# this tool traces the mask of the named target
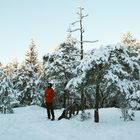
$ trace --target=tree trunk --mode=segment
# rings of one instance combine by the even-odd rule
[[[99,98],[99,84],[96,85],[96,90],[95,103],[95,107],[94,114],[95,122],[97,122],[98,124],[99,120],[99,111],[98,113],[99,107],[99,101],[100,103]]]
[[[83,112],[84,108],[84,90],[82,88],[81,95],[81,109]]]
[[[62,104],[63,108],[66,108],[66,104],[67,96],[65,92],[63,95],[63,101],[62,99],[63,102],[63,106]]]

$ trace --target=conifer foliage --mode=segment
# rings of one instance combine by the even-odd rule
[[[40,93],[42,89],[38,89],[41,87],[41,80],[40,82],[41,76],[41,68],[39,62],[38,63],[37,52],[35,50],[35,45],[33,40],[32,40],[29,46],[29,50],[27,52],[25,60],[25,63],[22,64],[22,69],[25,70],[21,73],[23,74],[22,79],[23,77],[22,81],[24,81],[23,84],[23,89],[24,87],[22,94],[20,96],[20,100],[21,104],[26,105],[37,104],[41,104],[41,98]]]
[[[95,111],[95,122],[99,122],[99,117],[98,110],[101,106],[112,106],[126,108],[131,108],[129,107],[133,104],[130,104],[130,100],[132,100],[134,94],[140,90],[139,88],[140,74],[139,54],[134,51],[134,52],[128,47],[124,47],[124,46],[117,44],[119,45],[103,47],[99,49],[94,50],[88,55],[84,59],[81,63],[77,68],[77,75],[75,78],[71,79],[67,85],[67,89],[71,90],[72,88],[74,93],[76,94],[81,92],[77,92],[83,87],[84,87],[85,94],[84,92],[85,98],[87,98],[89,93],[91,93],[91,98],[93,95],[93,99]],[[86,92],[92,87],[93,88],[90,92]]]
[[[56,92],[55,108],[62,107],[67,107],[68,103],[70,106],[70,99],[72,102],[79,101],[84,104],[80,105],[83,109],[90,108],[94,108],[95,110],[94,114],[95,118],[95,122],[99,122],[99,108],[104,107],[117,107],[122,108],[122,112],[128,112],[128,108],[140,109],[140,87],[139,83],[140,79],[140,55],[138,49],[134,47],[129,45],[119,44],[111,46],[107,46],[101,47],[97,49],[92,50],[84,54],[84,57],[81,61],[80,55],[80,51],[77,47],[77,40],[68,35],[67,40],[60,44],[58,46],[54,52],[46,55],[43,58],[43,64],[39,63],[34,41],[30,42],[29,49],[26,54],[25,61],[20,64],[16,61],[13,61],[5,66],[0,63],[0,112],[5,113],[12,113],[12,107],[31,105],[35,104],[41,106],[43,102],[43,91],[46,83],[51,82]],[[131,118],[129,114],[125,115],[125,121],[127,116]],[[83,92],[83,97],[81,97],[81,92]],[[83,102],[80,100],[83,99]]]
[[[79,64],[80,62],[80,52],[78,48],[74,46],[76,46],[76,40],[70,36],[69,36],[65,42],[59,45],[56,49],[54,53],[44,56],[44,65],[45,75],[46,81],[52,82],[54,86],[57,93],[57,97],[59,97],[59,99],[66,93],[65,88],[66,85],[70,79],[74,77],[74,71]]]
[[[37,53],[35,50],[35,45],[33,40],[29,46],[29,49],[26,55],[25,61],[21,64],[20,64],[16,61],[15,60],[5,66],[1,65],[0,68],[0,80],[1,78],[0,85],[0,100],[1,112],[6,113],[12,112],[10,110],[10,108],[35,104],[40,105],[42,104],[43,96],[42,76],[42,68],[41,63],[38,62]],[[2,107],[3,108],[4,106],[5,110],[3,111]]]

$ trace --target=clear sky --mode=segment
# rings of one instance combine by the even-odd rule
[[[30,41],[33,37],[37,48],[39,58],[41,59],[43,55],[53,50],[57,43],[63,42],[67,36],[67,31],[69,24],[76,20],[78,16],[76,13],[77,11],[77,7],[81,5],[85,8],[84,13],[89,15],[84,21],[85,32],[84,37],[87,40],[94,40],[98,39],[100,41],[91,45],[85,44],[84,48],[93,48],[99,46],[103,44],[110,44],[119,42],[121,37],[124,32],[130,31],[135,38],[140,39],[140,20],[139,16],[140,12],[140,0],[0,0],[0,61],[4,64],[9,62],[16,57],[19,62],[24,61],[25,55]],[[78,38],[77,34],[74,35]]]

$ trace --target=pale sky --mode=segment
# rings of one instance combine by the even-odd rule
[[[140,39],[140,20],[139,16],[140,12],[140,0],[0,0],[0,61],[4,64],[9,62],[16,57],[19,62],[21,62],[24,60],[27,49],[31,39],[33,38],[35,42],[37,48],[39,59],[42,59],[43,55],[44,55],[53,50],[57,43],[63,42],[67,36],[67,31],[69,24],[77,20],[78,15],[76,14],[77,10],[77,7],[81,5],[85,8],[84,13],[90,15],[84,19],[84,24],[85,32],[84,36],[85,40],[99,40],[99,42],[91,45],[85,44],[83,49],[88,49],[103,45],[113,44],[119,42],[121,37],[124,32],[130,31],[135,38]],[[78,33],[73,34],[79,39]]]

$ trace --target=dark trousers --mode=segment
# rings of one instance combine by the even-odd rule
[[[48,119],[50,119],[54,120],[55,119],[54,112],[53,103],[48,103],[47,101],[46,105],[47,111]]]

